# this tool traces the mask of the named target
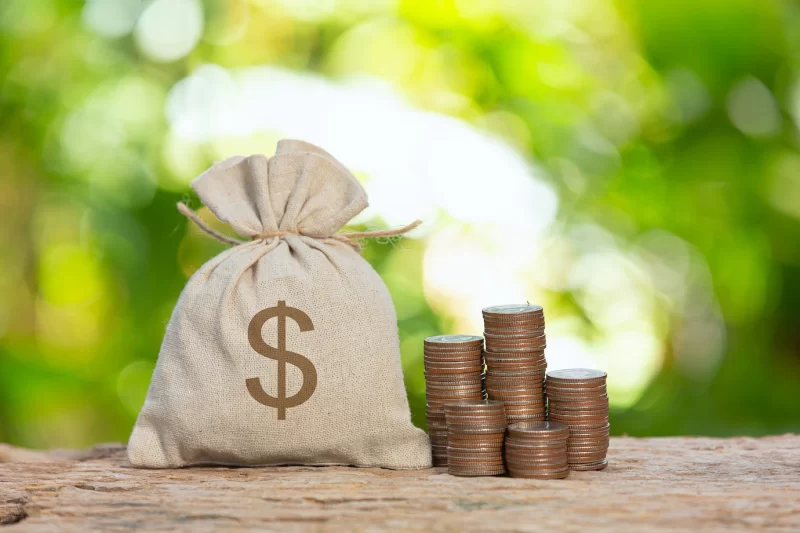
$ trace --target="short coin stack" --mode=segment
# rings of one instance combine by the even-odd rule
[[[427,424],[431,441],[434,467],[447,465],[447,429],[443,407],[444,403],[455,403],[481,401],[485,398],[483,375],[483,337],[470,335],[441,335],[424,339],[424,358],[427,404]]]
[[[560,422],[569,426],[570,436],[567,445],[567,455],[571,470],[601,470],[607,466],[606,454],[609,446],[609,436],[608,397],[606,389],[606,373],[596,370],[579,368],[551,371],[546,374],[546,394],[548,402],[548,420],[556,422]]]
[[[541,422],[527,422],[510,425],[507,431],[507,437],[505,443],[505,457],[508,470],[512,477],[518,477],[538,479],[559,479],[567,477],[569,473],[567,454],[567,440],[569,436],[569,429],[566,425],[555,422],[545,421]]]
[[[545,408],[543,392],[544,377],[547,365],[544,353],[546,342],[544,331],[544,316],[542,307],[531,305],[500,305],[483,309],[483,313],[485,336],[486,386],[489,399],[502,401],[505,405],[508,424],[522,421],[545,420]]]
[[[489,402],[445,404],[444,408],[447,426],[447,450],[448,470],[451,475],[464,476],[490,476],[504,474],[503,446],[506,427],[505,411],[502,402]]]

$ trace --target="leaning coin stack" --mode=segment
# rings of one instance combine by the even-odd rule
[[[569,436],[569,429],[566,425],[555,422],[544,421],[540,422],[526,422],[509,425],[507,432],[507,437],[505,443],[505,457],[508,470],[512,477],[518,477],[538,479],[559,479],[567,477],[569,473],[567,453],[567,440]]]
[[[607,466],[606,454],[609,446],[609,436],[608,397],[606,389],[606,373],[600,370],[580,369],[555,370],[548,372],[546,378],[546,394],[548,402],[548,420],[568,425],[570,434],[567,446],[567,455],[571,470],[601,470]]]
[[[434,466],[443,466],[447,464],[447,430],[443,405],[447,403],[458,403],[480,401],[485,399],[483,376],[483,337],[468,335],[441,335],[424,339],[424,358],[427,404],[427,423],[431,441]]]
[[[504,474],[503,446],[506,427],[505,411],[502,402],[481,402],[454,404],[444,404],[447,427],[447,452],[448,470],[451,475],[462,476],[490,476]]]
[[[544,316],[542,307],[531,305],[500,305],[483,309],[486,371],[486,386],[489,399],[501,401],[505,404],[507,419],[510,424],[517,422],[545,419],[545,408],[543,392],[543,383],[547,364],[544,353],[546,342],[544,331]]]

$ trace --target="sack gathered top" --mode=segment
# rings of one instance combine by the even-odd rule
[[[390,295],[379,275],[360,255],[358,239],[403,234],[418,223],[399,230],[343,234],[338,231],[367,206],[367,194],[352,174],[326,151],[303,141],[281,140],[275,156],[236,156],[214,165],[191,183],[204,205],[247,240],[231,239],[206,226],[194,212],[181,203],[178,209],[214,238],[234,245],[205,264],[189,279],[170,318],[147,396],[130,438],[127,452],[132,466],[151,468],[168,468],[202,464],[239,465],[344,465],[412,469],[431,467],[429,437],[412,424],[402,373],[396,316]]]

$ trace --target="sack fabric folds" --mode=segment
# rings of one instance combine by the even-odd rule
[[[430,467],[431,457],[427,435],[411,423],[399,354],[398,332],[393,302],[381,278],[350,244],[331,238],[345,224],[367,206],[366,192],[350,172],[325,151],[302,141],[281,141],[275,156],[234,157],[211,167],[191,184],[201,200],[220,219],[251,240],[228,249],[202,266],[189,280],[178,301],[169,322],[148,393],[128,444],[129,461],[136,467],[163,468],[202,464],[247,465],[346,465],[411,469]]]

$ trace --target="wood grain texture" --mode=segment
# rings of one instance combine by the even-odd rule
[[[800,531],[800,436],[789,435],[756,439],[662,438],[650,439],[612,438],[608,469],[600,472],[572,472],[567,480],[541,481],[502,478],[458,478],[446,474],[446,470],[400,471],[338,467],[201,468],[150,471],[129,468],[122,445],[101,445],[85,451],[34,452],[0,445],[0,524],[5,524],[4,532],[172,530],[195,531],[226,531],[249,530],[285,532],[394,531],[593,531],[597,532],[702,530],[707,531]]]

